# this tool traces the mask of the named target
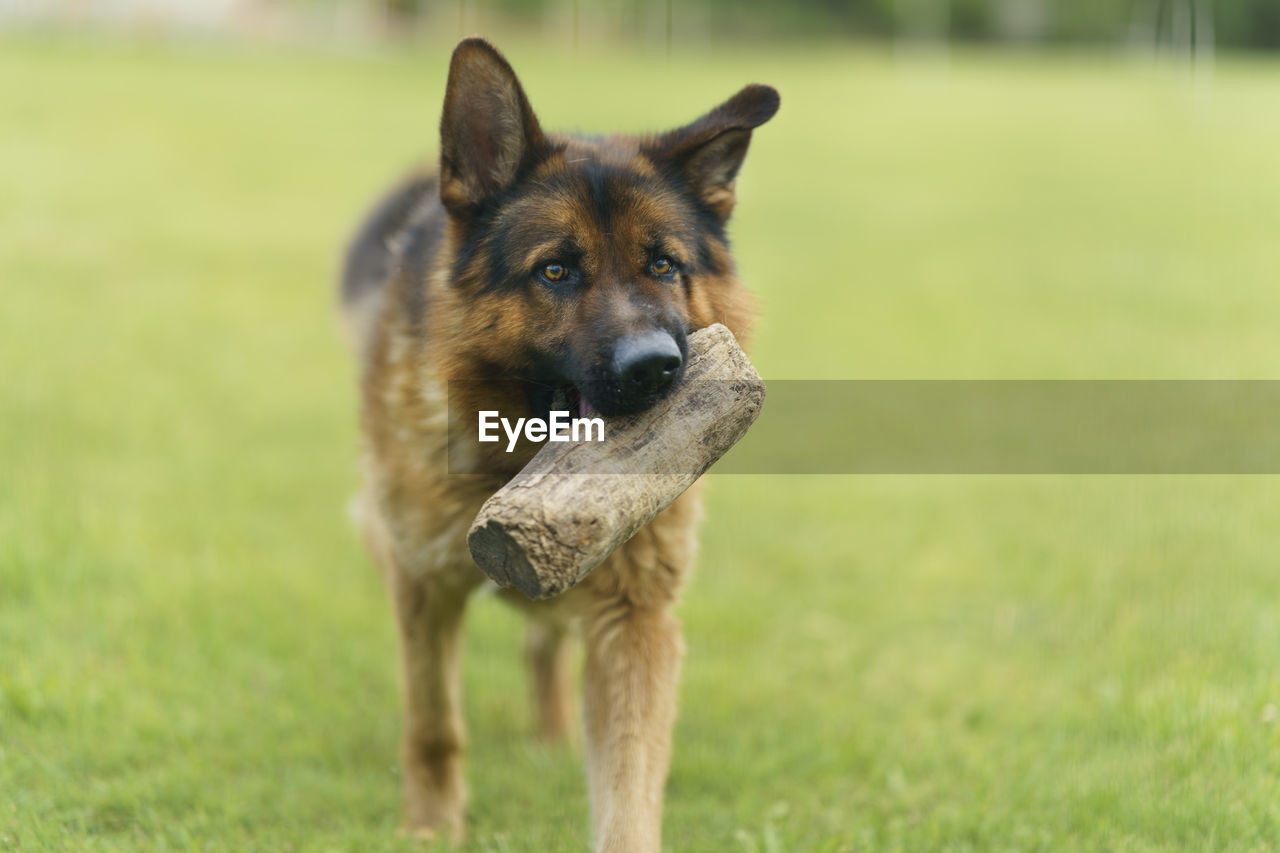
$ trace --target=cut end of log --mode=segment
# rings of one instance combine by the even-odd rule
[[[550,597],[564,591],[568,584],[557,583],[555,579],[541,576],[531,563],[524,549],[502,525],[495,520],[490,519],[473,527],[468,536],[468,546],[473,559],[495,582],[504,587],[513,586],[528,598],[535,600]]]

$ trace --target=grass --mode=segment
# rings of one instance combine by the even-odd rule
[[[445,52],[353,54],[148,46],[9,36],[0,49],[0,365],[0,827],[0,846],[23,850],[414,850],[394,834],[399,806],[393,636],[384,594],[342,512],[355,484],[355,382],[329,304],[338,248],[361,209],[397,171],[433,150]],[[738,477],[714,480],[702,558],[681,610],[689,645],[667,809],[666,847],[680,851],[974,850],[1265,851],[1280,846],[1279,493],[1265,477]],[[638,51],[570,53],[528,39],[507,45],[547,126],[642,129],[683,123],[753,78],[779,86],[785,106],[753,142],[734,231],[740,264],[764,304],[756,363],[773,378],[1268,378],[1279,362],[1280,176],[1280,65],[1229,58],[1200,94],[1170,72],[1103,56],[955,55],[945,67],[852,48],[682,54],[662,68]],[[580,752],[533,746],[518,656],[520,621],[494,600],[473,607],[466,670],[473,851],[583,850],[588,844]]]

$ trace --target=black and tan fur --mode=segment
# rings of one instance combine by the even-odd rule
[[[516,418],[544,411],[557,392],[605,415],[644,408],[678,381],[685,334],[713,322],[723,322],[745,343],[753,303],[735,276],[724,229],[734,204],[734,182],[754,128],[773,117],[779,98],[769,86],[749,86],[704,117],[680,129],[649,137],[574,138],[543,133],[511,67],[489,43],[469,38],[453,54],[443,111],[439,173],[409,178],[376,208],[350,248],[342,286],[345,320],[362,364],[364,451],[360,519],[369,549],[386,574],[399,628],[403,679],[405,820],[408,830],[461,835],[466,797],[461,764],[465,745],[458,671],[462,620],[468,597],[485,580],[466,551],[466,530],[482,501],[527,462],[536,447],[505,448],[454,439],[453,475],[448,474],[449,405],[470,413],[486,407]],[[600,850],[658,851],[682,641],[672,608],[695,551],[699,501],[696,486],[573,589],[558,598],[536,604],[508,595],[532,617],[526,645],[541,735],[560,738],[569,722],[565,640],[574,631],[585,641],[584,730],[595,846]],[[658,380],[618,379],[631,341],[659,342],[667,360]]]

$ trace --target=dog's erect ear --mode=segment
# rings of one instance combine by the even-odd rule
[[[659,136],[646,147],[646,153],[656,162],[670,166],[685,179],[693,192],[723,221],[727,221],[735,203],[734,183],[749,146],[752,130],[769,120],[778,111],[780,100],[777,91],[767,85],[751,84],[693,123]]]
[[[502,55],[487,40],[470,38],[459,43],[452,56],[441,123],[440,195],[445,206],[455,213],[465,213],[511,185],[523,167],[544,144],[543,133],[514,72]]]

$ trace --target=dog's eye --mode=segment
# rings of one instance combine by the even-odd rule
[[[551,282],[559,282],[565,280],[569,274],[568,268],[561,264],[553,263],[544,266],[541,271],[544,278]]]
[[[650,272],[657,276],[666,276],[675,272],[676,266],[674,262],[669,258],[664,256],[653,261],[650,265]]]

